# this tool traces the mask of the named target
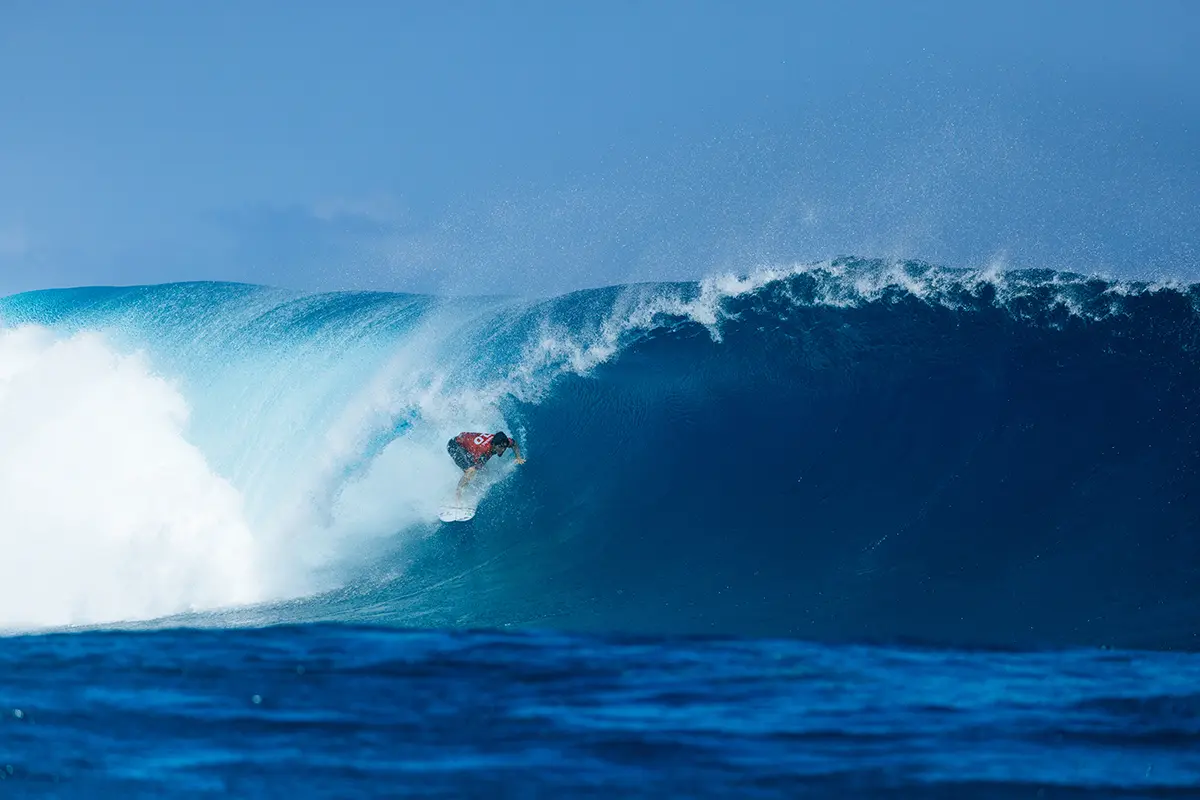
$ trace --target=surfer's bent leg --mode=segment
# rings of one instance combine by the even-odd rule
[[[476,467],[471,466],[464,471],[464,473],[457,486],[456,495],[457,499],[461,501],[461,496],[464,489],[473,477],[476,472]]]
[[[462,491],[474,476],[477,470],[475,460],[467,450],[455,439],[451,439],[447,445],[447,451],[455,463],[464,473],[458,484],[456,495],[457,499],[461,501]]]

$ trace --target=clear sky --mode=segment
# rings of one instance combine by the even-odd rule
[[[1012,0],[1001,3],[923,0],[550,2],[171,0],[0,0],[0,294],[40,287],[222,279],[298,287],[538,294],[631,280],[693,278],[714,272],[846,254],[914,257],[958,267],[996,263],[1143,277],[1200,278],[1200,1]]]

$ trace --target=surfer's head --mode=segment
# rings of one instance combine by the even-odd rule
[[[507,448],[511,446],[511,441],[503,431],[496,433],[493,438],[492,441],[493,448],[497,455],[502,455]]]

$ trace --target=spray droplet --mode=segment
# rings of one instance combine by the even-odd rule
[[[261,696],[257,694],[254,694],[251,699],[253,703],[257,705],[261,704],[262,700]]]
[[[13,716],[17,719],[23,719],[25,713],[20,709],[13,709]]]

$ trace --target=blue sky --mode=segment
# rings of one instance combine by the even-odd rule
[[[1200,4],[1183,0],[975,3],[910,0],[903,2],[411,2],[43,2],[0,0],[0,294],[43,287],[220,279],[319,289],[544,293],[631,280],[694,278],[717,271],[848,254],[921,258],[954,266],[1051,267],[1135,277],[1200,278]]]

